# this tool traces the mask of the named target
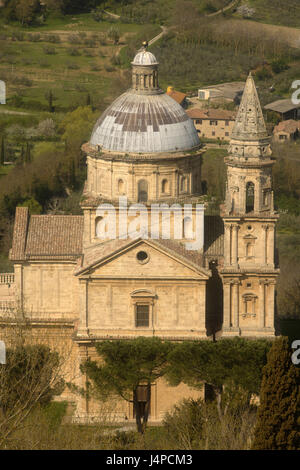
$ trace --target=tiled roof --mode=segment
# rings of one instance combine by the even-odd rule
[[[184,93],[174,90],[169,90],[165,93],[168,95],[176,101],[177,103],[182,104],[187,95]]]
[[[173,240],[165,240],[161,239],[157,240],[143,240],[141,237],[134,240],[130,239],[122,240],[117,239],[115,240],[110,240],[93,247],[87,250],[78,263],[76,274],[79,274],[115,254],[140,242],[144,242],[161,249],[172,255],[176,258],[185,262],[209,276],[209,274],[203,266],[203,256],[200,252],[185,249],[184,245]]]
[[[234,121],[236,117],[236,113],[234,111],[230,111],[222,109],[215,109],[213,108],[209,109],[205,109],[194,108],[187,110],[187,112],[188,116],[192,119],[214,120],[229,120]]]
[[[61,215],[29,215],[28,208],[23,208],[17,207],[16,212],[12,248],[10,252],[10,260],[41,259],[76,259],[82,252],[83,220],[83,216]]]
[[[296,131],[300,129],[300,123],[299,121],[291,120],[281,121],[277,126],[274,127],[273,133],[281,132],[285,132],[291,134],[295,133]]]

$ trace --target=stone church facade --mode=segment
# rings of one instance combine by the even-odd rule
[[[132,88],[115,100],[96,123],[90,141],[82,146],[87,158],[87,179],[81,201],[83,215],[30,215],[27,207],[17,207],[10,258],[14,265],[14,282],[9,293],[3,291],[2,301],[13,300],[16,311],[24,312],[39,331],[60,329],[60,339],[73,347],[70,360],[76,371],[75,383],[84,387],[85,379],[79,372],[80,362],[88,357],[95,358],[95,344],[102,340],[126,339],[141,336],[155,336],[174,341],[219,339],[230,336],[257,337],[274,337],[274,289],[279,271],[274,258],[275,227],[278,216],[274,210],[271,175],[273,162],[271,148],[253,78],[249,75],[232,135],[229,154],[226,159],[227,173],[226,198],[219,216],[206,215],[201,200],[201,166],[203,150],[192,122],[182,108],[158,87],[158,61],[146,48],[138,52],[132,63]],[[117,232],[122,232],[120,196],[142,212],[156,204],[176,205],[178,213],[171,212],[170,238],[162,237],[163,211],[157,211],[157,237],[145,233],[132,237],[119,236],[113,239],[98,236],[104,227],[103,214],[99,216],[99,205],[115,216]],[[159,421],[168,409],[181,398],[199,394],[184,386],[169,388],[162,380],[153,385],[150,420]],[[65,397],[76,402],[75,419],[80,421],[99,416],[98,406],[66,392]],[[133,419],[134,411],[126,402],[112,405],[118,420]],[[201,234],[198,250],[186,249],[196,224],[200,210]],[[186,222],[180,208],[191,204],[189,219],[191,233],[184,229],[177,233],[178,226]],[[12,315],[3,306],[1,325]],[[135,213],[128,214],[128,222],[135,220]]]

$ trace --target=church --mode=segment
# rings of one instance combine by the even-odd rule
[[[27,207],[17,207],[10,258],[14,265],[14,274],[10,291],[16,308],[25,314],[39,331],[48,330],[73,347],[70,361],[76,370],[76,383],[84,386],[85,380],[78,371],[80,362],[89,357],[96,358],[95,344],[103,340],[126,339],[141,336],[156,336],[171,341],[219,339],[236,336],[253,338],[274,336],[275,286],[279,271],[275,258],[275,228],[278,217],[273,205],[272,178],[272,152],[253,76],[248,76],[231,138],[228,155],[225,159],[227,172],[226,197],[220,208],[220,215],[206,215],[203,203],[201,171],[203,148],[193,123],[182,107],[159,87],[157,58],[144,46],[135,56],[132,63],[132,86],[109,106],[96,122],[90,140],[82,147],[86,155],[87,177],[81,200],[83,215],[30,215]],[[153,386],[149,421],[159,422],[170,407],[183,397],[194,396],[196,392],[185,386],[172,388],[160,381]],[[156,227],[155,233],[136,230],[134,236],[125,236],[124,224],[132,225],[139,210],[148,221],[150,208],[155,211]],[[74,420],[84,422],[98,418],[99,409],[82,398],[65,394],[75,405]],[[134,411],[126,402],[117,404],[114,409],[119,421],[133,419]],[[114,219],[115,236],[107,236],[107,216]],[[124,219],[120,202],[125,200],[134,207]],[[168,234],[162,232],[166,215],[171,222]],[[200,234],[197,245],[192,246],[191,239],[196,230]],[[183,212],[187,205],[189,210],[188,218]]]

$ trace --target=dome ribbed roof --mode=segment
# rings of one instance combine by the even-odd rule
[[[156,57],[150,52],[146,50],[142,50],[137,53],[132,63],[134,65],[154,65],[158,64]]]
[[[169,96],[163,93],[148,95],[136,93],[133,89],[123,94],[112,103],[101,116],[94,127],[90,141],[92,145],[99,146],[104,150],[128,153],[151,153],[168,152],[188,150],[197,147],[200,143],[197,132],[191,120],[181,106]]]

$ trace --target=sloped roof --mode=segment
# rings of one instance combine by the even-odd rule
[[[169,90],[165,93],[168,95],[176,101],[177,103],[182,104],[187,95],[184,93],[177,91],[173,89],[171,90]]]
[[[17,207],[14,228],[12,246],[10,253],[10,260],[15,261],[36,260],[40,259],[61,260],[78,260],[77,271],[81,271],[92,265],[97,261],[101,261],[137,241],[131,239],[121,240],[117,239],[104,242],[87,249],[83,255],[82,241],[83,233],[83,216],[61,215],[30,215],[27,207]],[[223,256],[223,235],[224,231],[222,219],[218,216],[205,216],[204,229],[205,230],[204,243],[205,256]],[[184,245],[178,241],[158,239],[160,240],[148,240],[149,243],[198,269],[203,268],[203,254],[196,251],[186,249]]]
[[[278,124],[278,125],[274,127],[273,133],[281,132],[285,132],[291,134],[295,133],[296,131],[300,129],[300,122],[291,119],[289,120],[283,121]]]
[[[300,104],[293,104],[291,100],[292,99],[282,99],[270,103],[264,106],[264,109],[269,110],[270,110],[281,113],[286,113],[286,112],[300,108]]]
[[[236,117],[237,112],[221,109],[207,109],[194,108],[187,110],[187,112],[188,116],[192,119],[221,120],[230,120],[234,121]]]
[[[10,260],[17,260],[40,259],[76,259],[82,252],[83,216],[63,215],[29,215],[29,210],[25,207],[17,207],[14,228],[12,248],[10,252]]]
[[[209,272],[203,267],[203,255],[197,251],[187,250],[184,245],[172,240],[165,240],[161,239],[157,240],[149,239],[146,240],[139,237],[135,239],[115,240],[110,240],[99,244],[99,245],[92,247],[83,254],[81,259],[78,263],[75,273],[77,275],[89,270],[94,266],[99,264],[114,255],[140,243],[145,243],[155,247],[164,251],[199,271],[202,271],[205,275],[209,276]]]

